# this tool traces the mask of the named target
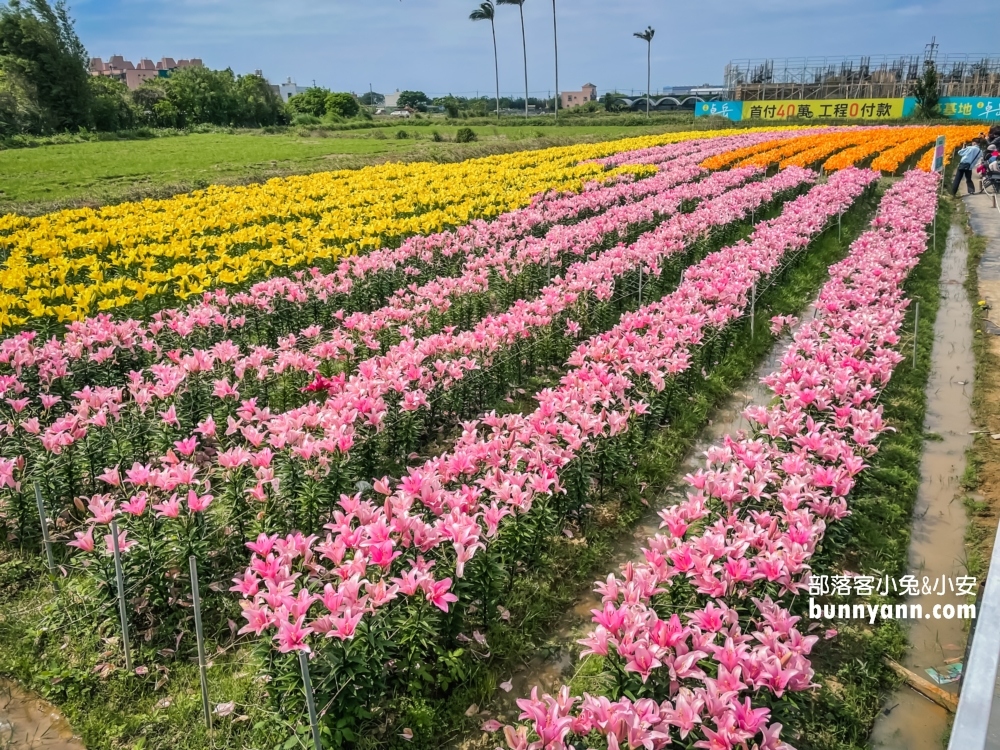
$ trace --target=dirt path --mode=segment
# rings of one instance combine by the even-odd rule
[[[972,453],[973,469],[967,478],[970,491],[970,509],[973,513],[966,545],[971,565],[981,579],[986,575],[1000,515],[1000,440],[992,440],[991,436],[1000,433],[1000,214],[988,195],[975,195],[963,199],[976,245],[981,257],[977,267],[977,287],[976,346],[978,362],[974,403],[975,418],[981,433],[977,435]],[[994,750],[1000,747],[1000,684],[995,691],[987,748]]]
[[[931,613],[936,604],[959,604],[963,600],[952,592],[932,593],[943,576],[946,583],[966,574],[964,542],[968,518],[962,502],[961,482],[973,427],[971,404],[975,367],[972,332],[972,311],[964,285],[967,274],[968,243],[961,227],[953,224],[949,232],[940,281],[941,303],[935,323],[931,373],[927,386],[927,412],[924,428],[932,437],[925,442],[921,465],[921,481],[914,510],[909,556],[908,572],[921,581],[921,595],[907,598],[907,605],[920,604],[926,619],[908,621],[910,646],[903,665],[923,677],[927,668],[939,667],[963,656],[967,635],[965,621],[934,619]],[[873,746],[895,750],[939,750],[949,721],[946,711],[905,686],[887,699],[886,710],[876,723],[872,737]],[[957,683],[943,687],[957,694]]]
[[[972,229],[984,245],[982,256],[978,266],[978,299],[986,304],[980,312],[978,333],[979,363],[975,401],[977,422],[988,438],[977,441],[976,452],[978,460],[978,493],[993,512],[980,514],[980,522],[985,523],[990,532],[984,540],[987,560],[997,522],[997,512],[1000,507],[1000,441],[990,441],[987,435],[1000,433],[1000,372],[996,369],[1000,361],[1000,212],[992,206],[990,196],[976,195],[963,199]]]

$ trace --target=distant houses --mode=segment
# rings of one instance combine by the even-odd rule
[[[98,57],[90,59],[89,70],[91,75],[97,76],[101,75],[114,78],[121,81],[131,90],[138,89],[146,80],[169,76],[170,72],[177,69],[192,66],[203,66],[203,61],[198,58],[176,60],[165,56],[157,63],[143,57],[137,65],[119,55],[113,55],[107,62]]]
[[[569,109],[583,105],[597,100],[597,89],[595,85],[587,82],[580,91],[570,91],[562,92],[560,96],[560,109]]]

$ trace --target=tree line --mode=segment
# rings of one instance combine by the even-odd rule
[[[201,124],[225,126],[258,127],[286,124],[299,112],[347,119],[362,113],[353,95],[312,88],[293,98],[287,107],[265,78],[257,74],[237,75],[231,69],[216,70],[195,66],[173,70],[169,76],[149,80],[133,91],[116,78],[89,74],[89,56],[76,31],[63,0],[52,4],[47,0],[10,0],[0,7],[0,138],[24,133],[38,135],[77,130],[119,131],[145,127],[183,128]]]
[[[45,134],[78,130],[120,131],[146,127],[184,128],[202,124],[223,126],[256,127],[312,122],[316,117],[332,121],[370,117],[368,108],[384,103],[384,96],[371,91],[356,99],[353,95],[314,86],[291,98],[286,105],[264,77],[255,74],[237,75],[231,69],[216,70],[195,66],[173,70],[168,76],[155,78],[132,90],[116,78],[90,74],[88,53],[75,31],[64,0],[10,0],[0,7],[0,138],[20,134]],[[424,112],[433,106],[453,117],[483,116],[494,107],[494,99],[446,96],[434,99],[419,91],[403,91],[397,104]],[[558,96],[544,100],[528,96],[527,55],[524,31],[523,0],[496,0],[497,5],[516,5],[520,12],[526,95],[522,98],[501,98],[498,83],[494,109],[523,109],[527,116],[531,105],[554,109],[558,118]],[[496,5],[485,1],[471,14],[471,19],[494,22]],[[556,2],[552,0],[553,31],[556,55],[556,89],[558,93],[558,49],[556,31]],[[652,28],[638,37],[651,42]],[[608,96],[608,110],[616,108]],[[494,48],[495,67],[498,74],[498,59]],[[647,55],[647,90],[649,64]]]

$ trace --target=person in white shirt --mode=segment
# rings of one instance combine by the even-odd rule
[[[980,145],[976,142],[972,142],[967,146],[959,151],[960,161],[956,169],[955,175],[951,189],[951,194],[956,196],[958,188],[963,176],[965,178],[969,194],[975,194],[976,190],[972,178],[973,170],[982,153]]]

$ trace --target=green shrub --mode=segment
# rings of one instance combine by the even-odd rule
[[[442,135],[435,129],[432,133],[431,138],[433,142],[442,142],[444,139]]]
[[[342,92],[327,94],[324,101],[326,114],[343,118],[350,118],[356,116],[360,110],[360,104],[351,94]]]
[[[477,141],[477,137],[472,128],[464,127],[457,131],[455,139],[457,143],[468,143]]]
[[[331,92],[325,88],[313,86],[307,89],[303,92],[290,97],[287,103],[288,109],[295,113],[315,116],[317,118],[326,113],[327,109],[326,99]]]
[[[293,116],[292,124],[296,126],[311,125],[319,125],[321,121],[320,118],[314,115],[305,113],[300,113]]]
[[[405,130],[401,129],[396,132],[396,139],[403,140],[409,138],[409,134]]]

